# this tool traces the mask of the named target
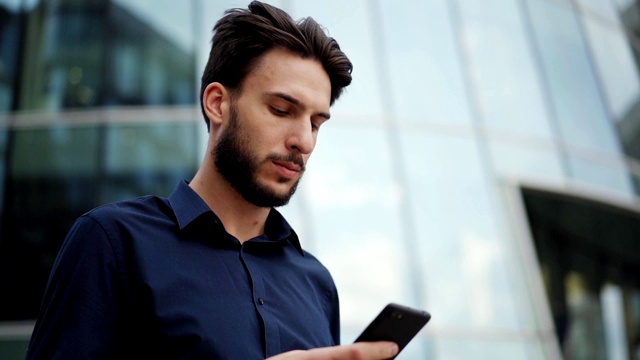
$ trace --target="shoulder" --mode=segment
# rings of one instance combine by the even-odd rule
[[[126,215],[133,216],[140,215],[151,212],[162,212],[164,208],[169,209],[169,204],[167,198],[150,195],[140,197],[106,204],[95,208],[84,214],[85,215],[98,219],[108,217]]]
[[[67,238],[80,238],[83,242],[90,238],[104,238],[113,245],[114,241],[119,242],[127,238],[134,238],[160,228],[172,227],[175,222],[172,210],[166,198],[155,196],[146,196],[128,200],[120,201],[100,206],[87,212],[77,219],[69,233]]]
[[[91,210],[83,215],[82,217],[90,218],[104,226],[112,225],[120,223],[131,223],[149,221],[153,219],[165,219],[172,216],[171,206],[166,198],[150,195],[132,199],[120,201],[100,206]]]

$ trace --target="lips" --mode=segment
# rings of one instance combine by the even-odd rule
[[[273,161],[274,164],[278,170],[279,174],[284,178],[289,179],[297,179],[300,175],[302,170],[300,166],[296,164],[291,162]]]
[[[283,167],[289,170],[290,171],[298,173],[299,172],[302,170],[301,166],[292,162],[280,161],[273,161],[275,164],[281,167]]]

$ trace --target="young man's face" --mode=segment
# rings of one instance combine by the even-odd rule
[[[319,127],[329,116],[331,86],[327,73],[316,60],[306,59],[285,50],[275,49],[266,53],[243,81],[242,92],[231,104],[229,117],[221,129],[220,137],[214,148],[215,164],[218,170],[247,201],[262,207],[280,206],[286,204],[295,191],[309,157],[315,146]]]

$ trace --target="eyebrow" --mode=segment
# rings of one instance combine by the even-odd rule
[[[298,107],[305,108],[305,105],[299,100],[285,93],[279,92],[269,92],[265,95],[280,98]],[[323,112],[319,112],[315,114],[326,119],[326,120],[330,119],[330,114],[328,113]]]

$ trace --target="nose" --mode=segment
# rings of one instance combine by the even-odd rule
[[[316,137],[311,125],[311,123],[308,119],[305,121],[296,121],[293,125],[286,142],[287,148],[292,151],[307,155],[311,153],[315,147]]]

